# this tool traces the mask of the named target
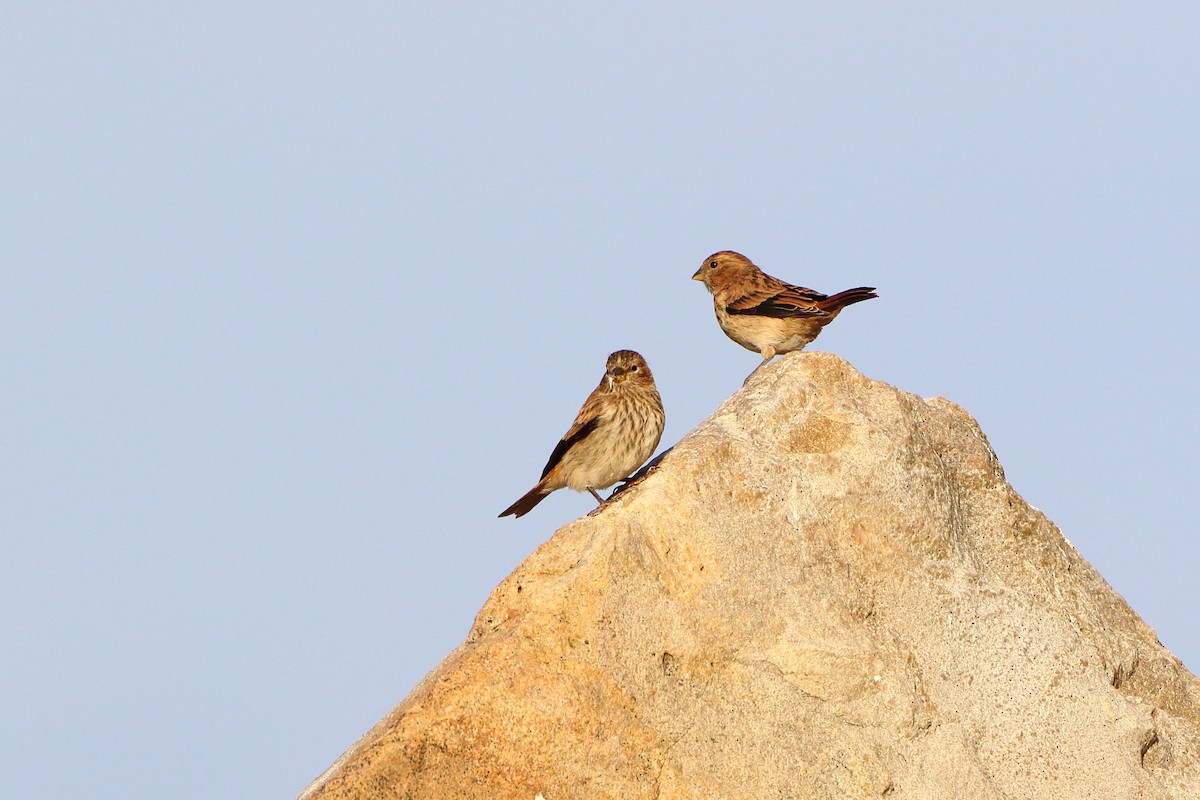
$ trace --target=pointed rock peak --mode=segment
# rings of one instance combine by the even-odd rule
[[[864,377],[835,355],[800,352],[766,366],[663,458],[657,469],[596,513],[561,528],[492,593],[463,645],[452,653],[393,711],[304,792],[302,798],[661,798],[1191,798],[1200,797],[1200,685],[1049,521],[1014,492],[977,422],[950,401],[920,398]]]

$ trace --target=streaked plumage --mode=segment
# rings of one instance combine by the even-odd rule
[[[665,425],[664,409],[649,368],[640,353],[622,349],[608,356],[605,374],[600,383],[583,404],[572,426],[554,449],[537,485],[498,516],[519,516],[527,513],[551,492],[565,487],[578,491],[588,491],[600,502],[604,502],[595,489],[605,488],[630,475],[655,452]]]
[[[819,335],[823,327],[830,322],[848,305],[877,297],[873,287],[859,287],[828,296],[803,287],[788,284],[763,272],[746,257],[733,251],[720,251],[706,258],[692,278],[703,282],[713,296],[717,320],[727,336],[745,348],[760,353],[764,364],[776,355],[802,349]]]

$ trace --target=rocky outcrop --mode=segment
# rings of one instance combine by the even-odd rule
[[[658,470],[594,514],[561,528],[492,593],[467,638],[396,708],[303,793],[302,798],[672,799],[751,798],[1200,798],[1200,684],[1051,523],[1012,489],[978,425],[963,409],[941,398],[923,399],[865,378],[835,355],[801,352],[766,366],[663,459]]]

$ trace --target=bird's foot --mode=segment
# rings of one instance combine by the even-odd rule
[[[634,486],[650,475],[657,471],[661,461],[673,448],[668,448],[648,462],[632,475],[622,480],[613,490],[608,498],[600,501],[600,504],[587,515],[591,516],[597,514],[607,505],[615,500],[621,493]],[[589,489],[595,496],[595,492]]]
[[[635,485],[648,476],[656,472],[662,460],[673,448],[668,448],[648,462],[632,475],[624,479],[610,494],[609,501],[615,498],[618,494]]]

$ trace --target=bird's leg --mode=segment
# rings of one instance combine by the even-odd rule
[[[591,487],[588,487],[587,489],[597,501],[601,506],[604,502],[603,498]]]
[[[636,472],[622,481],[619,486],[616,486],[608,499],[610,501],[619,494],[642,480],[657,471],[660,463],[666,455],[670,452],[672,448],[667,448],[644,465]]]

